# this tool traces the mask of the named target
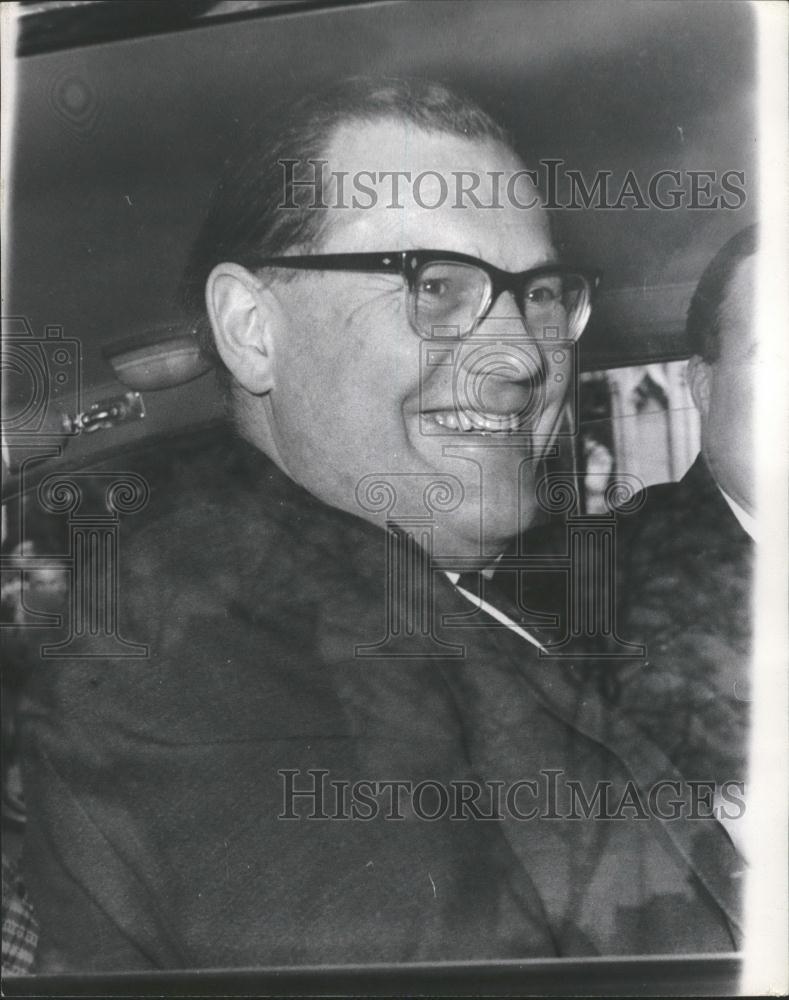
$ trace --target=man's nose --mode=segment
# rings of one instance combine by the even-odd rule
[[[514,412],[529,411],[542,400],[547,376],[545,359],[540,345],[530,338],[513,297],[508,293],[502,295],[491,311],[463,343],[456,369],[456,390],[463,399],[463,405],[478,410],[496,412]]]
[[[546,363],[543,347],[538,337],[528,330],[525,321],[511,292],[502,292],[484,318],[477,325],[465,344],[466,349],[463,353],[463,364],[471,371],[476,370],[505,381],[538,384],[544,383],[547,377]]]

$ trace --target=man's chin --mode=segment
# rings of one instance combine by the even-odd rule
[[[494,559],[512,546],[516,537],[528,527],[528,519],[523,519],[514,509],[510,517],[501,517],[501,510],[480,518],[478,507],[475,513],[470,509],[463,511],[463,516],[446,515],[435,520],[432,534],[433,556],[442,562],[451,562],[454,558],[463,561],[470,559]]]

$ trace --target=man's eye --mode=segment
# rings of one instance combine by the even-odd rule
[[[435,297],[444,297],[450,292],[450,282],[444,279],[431,278],[422,280],[419,285],[419,293],[425,295]]]
[[[526,292],[526,302],[542,305],[548,305],[560,299],[562,294],[561,283],[558,279],[552,279],[531,287]]]

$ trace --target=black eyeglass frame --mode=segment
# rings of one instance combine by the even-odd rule
[[[487,315],[501,294],[507,290],[512,294],[524,319],[523,293],[528,283],[545,275],[573,276],[582,278],[587,285],[589,305],[602,279],[602,272],[596,269],[551,263],[520,272],[506,271],[474,256],[453,251],[424,249],[372,252],[279,256],[269,257],[255,261],[255,267],[291,268],[305,270],[355,271],[365,273],[390,273],[405,276],[409,291],[413,295],[418,276],[422,268],[430,264],[446,262],[463,264],[474,267],[486,274],[490,282],[490,292],[472,325],[476,327]],[[411,316],[412,326],[419,333],[415,318]],[[581,333],[585,325],[585,321],[577,336]]]

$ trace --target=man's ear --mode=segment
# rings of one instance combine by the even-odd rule
[[[257,277],[240,265],[228,262],[219,264],[210,273],[206,286],[206,303],[208,315],[212,326],[217,349],[224,363],[236,380],[252,394],[261,395],[273,388],[273,326],[279,319],[278,305],[272,296],[268,295]]]
[[[687,378],[694,404],[702,417],[706,417],[708,413],[711,388],[711,380],[712,374],[711,365],[698,355],[694,355],[688,360],[687,371]]]

